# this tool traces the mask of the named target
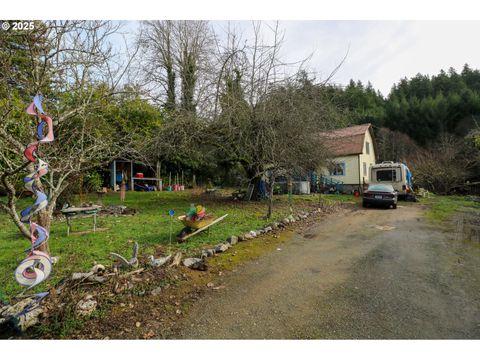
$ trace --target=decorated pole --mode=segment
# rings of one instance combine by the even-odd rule
[[[175,214],[175,212],[172,208],[170,211],[169,209],[170,223],[169,240],[169,252],[171,253],[172,236],[173,228],[173,217]]]
[[[29,225],[30,229],[31,246],[26,250],[27,256],[18,266],[15,272],[16,281],[21,285],[31,288],[37,285],[49,277],[52,269],[52,260],[49,254],[45,251],[38,250],[46,248],[46,246],[49,236],[48,230],[32,221],[32,217],[40,213],[40,211],[46,208],[48,204],[47,195],[40,190],[37,185],[41,177],[48,173],[48,164],[39,158],[38,159],[37,150],[40,144],[52,142],[54,139],[52,119],[46,115],[42,108],[42,96],[36,95],[26,111],[30,115],[36,116],[39,120],[37,127],[37,141],[28,144],[24,152],[25,158],[34,164],[34,171],[26,176],[23,180],[25,189],[33,193],[36,199],[34,204],[21,211],[21,221]]]

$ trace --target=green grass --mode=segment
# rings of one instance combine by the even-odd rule
[[[55,265],[51,277],[44,283],[36,287],[35,291],[44,290],[70,273],[89,270],[95,261],[108,266],[113,262],[108,253],[115,252],[122,254],[126,257],[130,256],[133,242],[138,241],[141,257],[154,253],[160,245],[164,252],[182,251],[188,254],[194,254],[202,247],[215,244],[225,240],[229,235],[236,235],[264,226],[268,221],[263,218],[266,212],[266,204],[261,202],[234,202],[225,197],[197,195],[189,191],[179,192],[143,193],[139,192],[127,193],[124,205],[138,210],[135,216],[121,217],[107,216],[97,217],[97,227],[108,229],[104,231],[92,232],[81,235],[74,233],[66,237],[66,223],[56,221],[52,223],[49,242],[51,254],[59,257],[59,262]],[[25,256],[24,251],[29,245],[28,240],[20,236],[18,230],[6,214],[0,214],[0,297],[9,298],[23,290],[15,281],[13,274],[16,267]],[[192,202],[203,204],[209,213],[219,216],[227,213],[230,215],[222,222],[213,226],[210,230],[193,237],[183,244],[176,244],[175,236],[182,229],[182,225],[175,217],[184,214]],[[273,219],[278,219],[288,215],[288,197],[283,195],[275,197]],[[298,211],[307,206],[315,206],[318,202],[318,195],[310,196],[293,196],[294,211]],[[92,218],[73,219],[73,232],[92,230]],[[118,193],[108,193],[103,200],[103,205],[116,205],[121,204]],[[341,201],[351,201],[355,197],[334,195],[322,196],[322,201],[332,202]],[[176,212],[172,225],[172,246],[169,246],[170,208]],[[33,201],[29,199],[22,199],[17,206],[21,210]],[[96,195],[91,195],[86,199],[96,202]]]
[[[437,223],[443,222],[450,219],[456,212],[461,211],[465,211],[480,212],[480,203],[469,200],[464,196],[439,196],[431,195],[431,197],[429,198],[422,199],[421,202],[427,205],[429,208],[425,216],[430,220]]]

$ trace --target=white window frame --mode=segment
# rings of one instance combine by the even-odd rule
[[[344,162],[337,162],[335,163],[334,164],[334,170],[332,171],[330,171],[330,176],[346,176],[346,163]],[[335,174],[335,171],[337,166],[340,166],[343,171],[343,174]]]

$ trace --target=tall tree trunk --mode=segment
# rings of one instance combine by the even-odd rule
[[[288,176],[287,184],[288,192],[288,199],[289,211],[290,215],[293,214],[292,198],[293,182],[292,177],[290,176]]]
[[[42,226],[43,227],[49,232],[50,232],[51,223],[53,215],[53,210],[55,207],[55,202],[53,202],[53,207],[50,202],[46,209],[42,210],[38,215],[38,225]],[[49,244],[48,246],[49,241],[47,241],[40,245],[41,246],[37,249],[43,252],[49,253]]]
[[[244,165],[244,168],[247,174],[247,176],[250,180],[250,184],[253,184],[253,192],[251,198],[251,200],[259,200],[260,197],[259,190],[260,185],[261,177],[257,175],[259,171],[255,168],[249,167],[245,167]]]
[[[161,177],[161,163],[158,159],[156,162],[156,168],[155,175],[157,179],[160,179]],[[162,190],[161,187],[160,180],[157,180],[156,183],[157,187],[157,191],[161,191]]]
[[[167,99],[165,104],[165,108],[168,110],[175,110],[176,106],[175,84],[175,81],[176,75],[173,69],[173,62],[170,61],[165,64],[167,75]]]
[[[268,204],[267,219],[270,219],[272,215],[273,211],[273,198],[274,186],[275,182],[273,176],[272,177],[269,183],[269,195]]]

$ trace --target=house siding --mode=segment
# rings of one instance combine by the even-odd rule
[[[358,166],[358,155],[348,155],[350,156],[336,157],[334,160],[335,162],[340,163],[345,163],[345,170],[346,174],[343,176],[331,176],[328,169],[324,168],[320,169],[319,173],[330,177],[335,180],[343,182],[345,184],[349,184],[351,185],[358,184],[359,179]]]
[[[367,131],[365,137],[363,148],[363,152],[360,156],[360,165],[362,173],[361,174],[361,178],[366,184],[370,183],[370,179],[371,175],[370,167],[376,163],[375,148],[373,145],[373,140],[369,130]],[[367,171],[366,175],[363,174],[363,165],[364,161],[366,163]],[[369,144],[369,154],[367,154],[366,149],[366,145],[367,141]],[[358,177],[356,182],[358,185]]]
[[[335,180],[341,181],[346,185],[353,185],[356,187],[364,182],[367,184],[370,183],[370,167],[376,163],[375,158],[376,160],[374,141],[369,130],[367,130],[364,138],[363,149],[363,153],[336,157],[332,160],[338,163],[345,163],[345,170],[346,174],[343,176],[338,176],[330,175],[328,168],[324,167],[319,170],[320,174],[328,176]],[[363,164],[366,163],[366,174],[364,174],[364,169]],[[369,152],[367,155],[367,141],[369,144]]]

